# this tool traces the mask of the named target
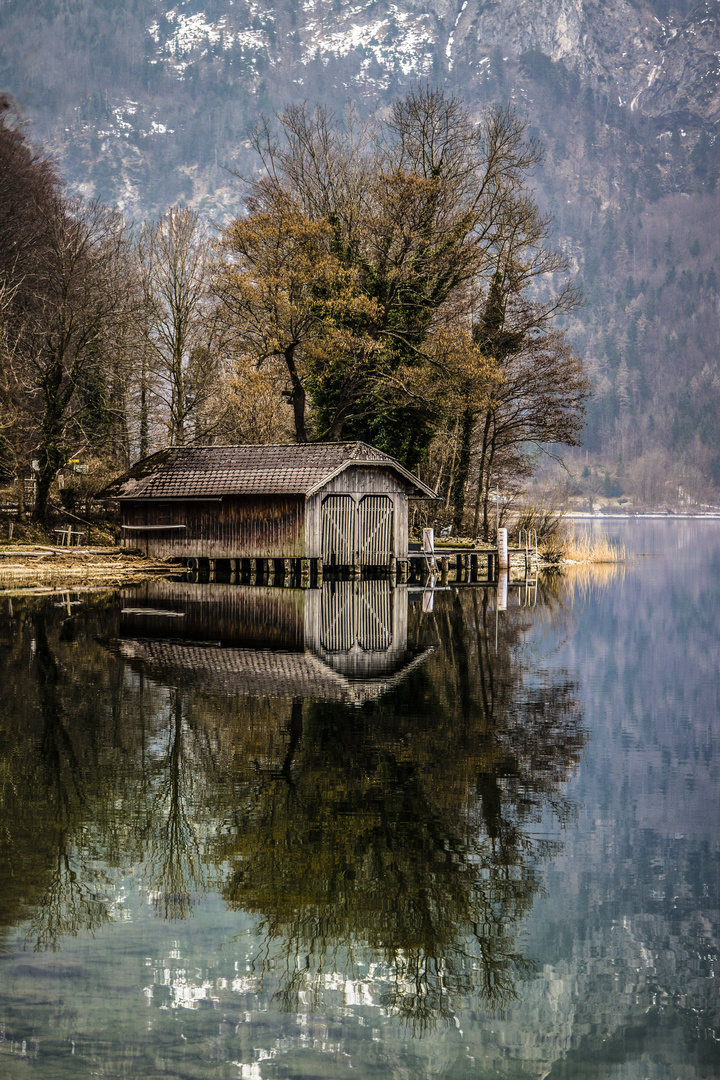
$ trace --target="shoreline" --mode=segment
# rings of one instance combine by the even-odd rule
[[[670,511],[665,512],[659,511],[641,511],[631,513],[594,511],[563,511],[563,517],[569,520],[645,520],[649,519],[656,520],[710,520],[715,521],[720,520],[720,511],[701,513],[689,513]]]
[[[0,596],[49,594],[77,589],[94,589],[113,588],[150,579],[155,576],[171,574],[176,567],[170,564],[150,562],[145,556],[132,554],[115,547],[64,548],[38,544],[0,546]]]
[[[75,590],[83,591],[116,588],[145,581],[157,576],[169,576],[182,571],[177,563],[153,562],[141,553],[134,553],[114,546],[66,548],[36,543],[0,545],[0,596],[47,595]],[[562,516],[569,521],[631,521],[635,520],[694,521],[720,521],[720,511],[704,513],[683,513],[668,511],[609,512],[595,511],[566,511]],[[542,569],[557,569],[549,562]],[[567,565],[579,565],[575,560],[569,559]]]

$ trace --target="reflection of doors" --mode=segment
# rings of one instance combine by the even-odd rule
[[[358,507],[358,544],[359,564],[364,565],[385,565],[392,559],[393,521],[393,503],[389,497],[382,495],[362,497]]]
[[[356,633],[358,644],[364,651],[383,651],[389,649],[393,642],[391,594],[389,581],[363,581],[358,583],[359,587],[356,602]]]
[[[393,642],[393,617],[391,588],[388,581],[346,581],[327,584],[323,587],[321,613],[321,645],[330,652],[349,652],[356,644],[365,652],[383,652],[389,649]]]
[[[345,652],[350,650],[355,642],[355,611],[353,582],[336,582],[322,588],[321,627],[321,645],[330,652]]]
[[[322,558],[325,563],[333,562],[339,565],[354,565],[355,535],[355,502],[350,496],[334,495],[326,498],[322,504]]]

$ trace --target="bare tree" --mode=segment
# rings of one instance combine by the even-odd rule
[[[580,360],[560,332],[551,330],[545,333],[527,334],[520,347],[501,356],[500,365],[501,379],[476,427],[477,484],[473,528],[474,535],[480,533],[487,541],[490,530],[489,505],[492,489],[500,472],[507,472],[509,463],[516,475],[528,474],[523,456],[531,449],[549,449],[554,445],[579,445],[584,419],[584,404],[591,390]]]
[[[78,202],[59,207],[56,215],[47,222],[44,239],[44,271],[22,330],[28,400],[35,406],[38,430],[38,475],[35,519],[45,522],[50,486],[67,456],[66,440],[70,434],[85,444],[92,436],[83,423],[84,401],[80,391],[88,373],[103,364],[103,346],[133,313],[128,310],[125,268],[129,252],[127,230],[121,218],[100,205]]]
[[[0,461],[5,475],[22,477],[33,450],[33,428],[27,408],[27,376],[23,346],[23,333],[42,274],[43,235],[46,221],[56,213],[60,197],[60,181],[51,164],[29,141],[19,121],[13,100],[3,95],[0,100]],[[23,513],[24,484],[19,482],[20,509]]]
[[[145,312],[142,325],[141,422],[147,430],[155,421],[165,429],[165,443],[179,445],[209,438],[223,420],[216,410],[218,400],[217,389],[221,374],[220,354],[221,324],[208,292],[212,255],[211,238],[197,211],[175,206],[155,222],[144,226],[139,235],[136,249],[142,284]],[[145,436],[141,436],[141,448],[145,449]]]
[[[109,360],[133,312],[127,274],[130,239],[121,217],[98,204],[64,198],[59,179],[51,166],[29,143],[13,118],[9,102],[0,103],[0,383],[0,400],[3,407],[0,437],[5,456],[20,479],[31,458],[36,459],[37,494],[34,517],[46,521],[50,486],[68,457],[87,447],[107,449],[112,381]]]
[[[128,251],[127,234],[122,219],[96,204],[70,203],[58,200],[52,204],[34,243],[35,266],[28,259],[28,272],[14,292],[3,330],[3,352],[2,395],[12,423],[17,466],[25,453],[35,454],[37,463],[36,519],[45,522],[51,483],[69,455],[89,445],[97,431],[91,419],[92,381],[102,388],[105,345],[128,316],[124,269]]]

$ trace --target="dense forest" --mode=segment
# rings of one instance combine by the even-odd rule
[[[549,226],[526,184],[542,152],[512,108],[490,108],[477,125],[461,101],[427,88],[396,99],[386,120],[356,131],[353,111],[340,122],[324,109],[290,108],[278,117],[278,127],[260,125],[253,138],[265,172],[249,186],[245,211],[213,242],[197,211],[177,206],[133,231],[120,214],[101,203],[68,197],[52,164],[30,145],[6,101],[0,113],[0,248],[1,452],[6,473],[17,485],[22,514],[26,463],[32,457],[34,518],[47,524],[53,485],[62,478],[61,499],[68,506],[77,484],[65,486],[66,470],[101,471],[125,466],[156,448],[193,442],[363,439],[427,474],[445,495],[457,532],[467,527],[466,509],[474,504],[473,532],[490,536],[489,503],[501,477],[530,476],[529,451],[538,442],[577,445],[589,386],[580,361],[555,321],[581,303],[564,256],[549,245]]]
[[[716,15],[712,6],[654,0],[631,7],[618,2],[600,9],[563,42],[552,20],[571,19],[562,3],[507,13],[504,20],[473,3],[450,15],[438,6],[419,14],[409,7],[392,15],[380,2],[370,6],[360,27],[350,7],[338,2],[309,12],[293,4],[265,10],[242,4],[184,2],[162,13],[154,0],[127,2],[121,10],[96,0],[48,0],[28,16],[25,5],[9,0],[0,12],[3,41],[0,81],[33,119],[32,136],[54,154],[68,190],[119,208],[137,224],[154,222],[175,203],[199,211],[201,221],[225,227],[241,212],[248,190],[237,174],[257,179],[261,165],[248,132],[261,116],[297,100],[332,104],[339,115],[351,100],[360,121],[387,114],[388,104],[423,79],[461,96],[476,119],[491,105],[512,106],[546,153],[525,178],[542,214],[554,218],[547,242],[563,255],[571,281],[585,295],[585,305],[559,313],[554,324],[581,359],[592,384],[581,447],[564,456],[564,469],[536,449],[534,466],[548,462],[537,498],[550,485],[566,505],[695,506],[717,503],[720,472],[718,341],[718,235],[708,224],[718,219]],[[275,409],[258,390],[259,404],[237,437],[290,437],[293,418]],[[440,472],[449,515],[453,504],[450,465],[430,450],[425,462],[430,480]],[[450,424],[442,445],[460,458],[462,431]]]

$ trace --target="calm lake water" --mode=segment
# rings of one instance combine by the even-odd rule
[[[428,594],[371,583],[326,585],[321,594],[177,580],[116,592],[0,600],[0,1074],[4,1078],[351,1078],[500,1077],[665,1080],[720,1076],[720,998],[717,981],[720,902],[720,522],[658,521],[603,523],[636,556],[624,566],[509,591],[507,610],[497,610],[495,591],[469,587]]]

